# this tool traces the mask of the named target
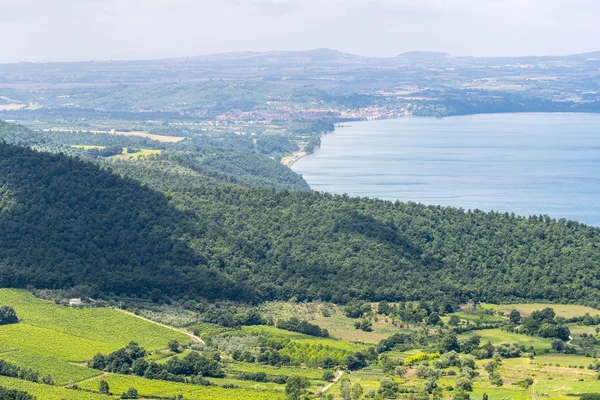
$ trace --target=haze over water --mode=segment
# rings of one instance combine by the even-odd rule
[[[314,190],[394,200],[421,202],[425,204],[461,207],[465,209],[495,210],[523,215],[547,214],[554,218],[567,218],[600,227],[600,114],[540,114],[500,114],[453,117],[440,120],[429,118],[411,118],[347,123],[351,127],[337,128],[335,133],[323,136],[321,149],[297,162],[292,169],[302,175]]]

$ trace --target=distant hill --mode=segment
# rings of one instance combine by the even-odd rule
[[[332,62],[350,59],[358,59],[363,58],[360,56],[341,52],[336,50],[324,48],[316,49],[302,51],[280,51],[258,52],[243,52],[221,53],[185,58],[181,60],[211,61],[252,62],[260,61],[274,63],[307,62],[313,63]]]
[[[451,56],[449,53],[441,52],[412,51],[410,52],[406,52],[401,54],[397,56],[397,58],[409,61],[417,61],[419,62],[433,60],[443,60],[443,59]]]

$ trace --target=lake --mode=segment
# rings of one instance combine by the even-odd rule
[[[295,163],[292,169],[303,176],[314,190],[392,200],[411,201],[432,205],[441,205],[484,210],[507,211],[522,215],[547,214],[555,218],[567,218],[600,227],[600,114],[537,114],[500,114],[453,117],[440,120],[427,118],[410,118],[346,123],[350,127],[336,128],[336,132],[323,136],[321,149]]]

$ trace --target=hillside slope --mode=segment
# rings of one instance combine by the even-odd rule
[[[91,164],[61,155],[38,152],[25,148],[0,143],[0,287],[24,287],[29,284],[38,287],[60,288],[82,284],[92,285],[107,293],[124,294],[149,292],[153,289],[172,294],[180,290],[201,292],[205,297],[223,297],[223,290],[236,292],[233,284],[224,282],[217,271],[210,272],[205,266],[205,260],[176,238],[192,230],[187,227],[190,217],[172,207],[163,195],[144,188],[136,182],[120,178]],[[201,224],[194,224],[195,235],[203,235]]]
[[[114,173],[66,156],[43,153],[8,145],[0,145],[0,272],[0,286],[68,287],[80,284],[90,285],[106,294],[150,294],[155,298],[167,295],[245,300],[284,299],[292,297],[331,300],[342,303],[358,298],[374,300],[408,300],[435,299],[454,303],[469,299],[493,301],[522,299],[588,303],[597,306],[599,290],[600,230],[572,222],[554,221],[547,217],[519,217],[511,215],[356,198],[316,192],[251,188],[214,179],[202,173],[161,159],[141,163],[114,163]]]

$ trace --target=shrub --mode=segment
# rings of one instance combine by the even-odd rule
[[[333,381],[335,378],[335,374],[331,371],[325,371],[323,374],[322,379],[329,382]]]

